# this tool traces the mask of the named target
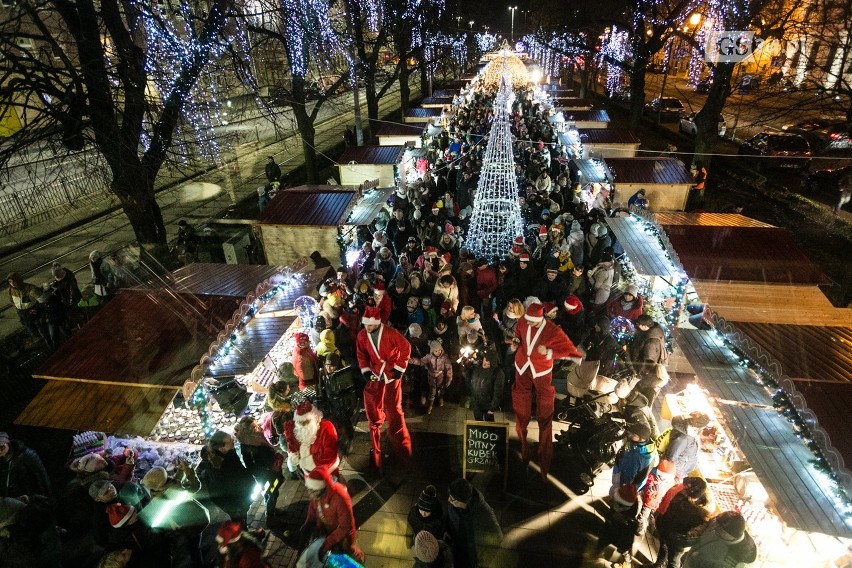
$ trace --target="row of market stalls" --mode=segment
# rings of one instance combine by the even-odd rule
[[[72,430],[84,433],[75,437],[74,457],[106,448],[132,447],[145,459],[138,466],[143,469],[155,465],[174,466],[178,457],[192,461],[208,436],[217,429],[230,429],[244,411],[262,413],[269,383],[278,377],[278,368],[290,359],[293,332],[301,328],[300,305],[311,302],[326,271],[309,269],[305,260],[289,267],[265,265],[191,264],[144,285],[121,290],[83,327],[34,372],[33,378],[45,380],[45,386],[17,418],[16,424]]]
[[[714,418],[712,425],[703,431],[698,473],[705,477],[721,510],[741,510],[759,547],[761,567],[836,566],[852,542],[852,478],[846,464],[852,463],[852,447],[847,417],[852,396],[852,309],[834,308],[819,288],[825,281],[822,273],[793,242],[790,232],[737,214],[661,212],[655,214],[636,210],[633,214],[607,220],[627,254],[623,268],[634,276],[655,307],[656,318],[669,326],[674,349],[668,368],[683,388],[660,401],[663,419],[699,410]],[[703,331],[689,324],[685,304],[704,303],[704,318],[713,328]]]

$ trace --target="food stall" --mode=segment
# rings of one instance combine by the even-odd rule
[[[337,266],[345,263],[345,254],[354,237],[357,226],[371,224],[384,206],[393,190],[393,187],[375,188],[366,190],[336,186],[299,186],[279,193],[264,209],[256,226],[262,242],[267,262],[284,265],[292,263],[304,255],[305,251],[319,251],[321,255]]]
[[[421,148],[423,141],[424,129],[421,125],[411,124],[413,125],[390,123],[385,123],[376,132],[380,146],[405,146],[412,145],[416,148]]]
[[[659,157],[635,157],[633,158],[607,158],[606,162],[612,173],[616,195],[610,197],[614,203],[625,204],[632,195],[640,189],[645,189],[650,210],[680,210],[685,209],[692,180],[682,161],[675,158]]]
[[[420,105],[423,108],[436,108],[441,109],[447,106],[451,106],[454,101],[454,95],[439,96],[434,94],[430,97],[426,97],[421,100]]]
[[[592,109],[592,104],[587,99],[568,96],[562,96],[558,92],[556,96],[551,92],[551,98],[550,100],[554,109],[565,112],[574,111],[588,111]]]
[[[440,124],[442,117],[446,115],[445,109],[450,105],[446,105],[445,107],[437,108],[412,108],[408,110],[403,118],[403,122],[411,124]]]
[[[568,155],[574,158],[587,159],[592,157],[605,158],[631,158],[636,156],[640,143],[630,130],[609,128],[603,129],[580,129],[572,128],[558,134],[560,142],[568,151]]]
[[[573,126],[578,129],[601,129],[608,128],[610,120],[608,113],[604,110],[579,110],[577,111],[563,111],[565,121],[569,127]]]
[[[390,187],[396,185],[398,168],[404,156],[405,147],[401,145],[393,146],[367,145],[363,146],[352,146],[345,149],[338,162],[341,185],[359,186],[367,180],[378,180],[378,187]]]

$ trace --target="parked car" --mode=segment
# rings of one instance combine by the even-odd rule
[[[763,132],[742,143],[739,148],[739,154],[745,156],[755,156],[762,157],[757,162],[757,169],[783,168],[798,169],[804,171],[808,169],[812,153],[808,141],[802,135],[783,132]]]
[[[785,131],[785,132],[797,134],[802,134],[831,125],[833,121],[821,118],[812,118],[801,122],[782,125],[781,130]]]
[[[852,148],[852,136],[850,136],[850,131],[846,123],[835,123],[822,128],[812,130],[803,134],[808,141],[814,151],[845,150]]]
[[[694,121],[697,113],[692,112],[681,115],[679,126],[679,131],[690,136],[695,136],[697,132],[697,127]],[[726,132],[726,121],[723,115],[719,115],[718,130],[719,136],[724,136]]]
[[[852,165],[838,168],[817,170],[809,173],[803,184],[805,190],[810,193],[822,193],[837,197],[841,182],[845,181],[852,180]]]
[[[665,97],[661,99],[657,97],[645,105],[644,110],[646,115],[655,118],[658,116],[661,122],[673,122],[678,121],[685,110],[683,103],[679,99],[671,97]]]
[[[696,93],[705,93],[703,94],[709,93],[710,88],[712,85],[713,81],[712,77],[705,77],[697,82],[693,90]]]

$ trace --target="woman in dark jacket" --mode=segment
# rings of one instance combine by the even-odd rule
[[[705,481],[699,478],[689,478],[683,483],[672,487],[663,499],[664,507],[659,507],[655,515],[656,528],[660,539],[660,544],[655,565],[656,568],[680,568],[680,561],[683,555],[695,539],[688,536],[690,532],[704,524],[708,518],[709,514],[705,507],[707,501],[706,492],[707,486]]]
[[[242,463],[236,451],[232,436],[222,431],[216,431],[201,452],[201,462],[198,467],[198,476],[208,499],[230,516],[231,520],[243,522],[251,505],[255,481],[251,474]]]

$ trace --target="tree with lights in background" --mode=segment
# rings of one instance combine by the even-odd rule
[[[511,248],[514,237],[523,234],[522,218],[518,198],[517,180],[515,176],[513,146],[510,128],[510,111],[514,96],[512,89],[512,80],[508,73],[504,72],[501,77],[500,84],[494,104],[494,117],[486,148],[479,180],[475,196],[466,245],[476,257],[490,259],[506,255]],[[506,65],[504,56],[504,71]]]
[[[144,3],[133,0],[50,0],[38,3],[20,2],[0,14],[0,107],[14,110],[22,119],[22,128],[10,136],[0,148],[0,163],[7,166],[11,158],[27,153],[30,157],[72,155],[91,157],[88,165],[101,167],[106,184],[119,201],[143,249],[165,255],[167,235],[153,185],[164,163],[179,165],[195,160],[214,161],[220,149],[212,129],[219,124],[219,106],[211,87],[215,78],[206,74],[210,63],[244,48],[244,34],[234,22],[235,5],[229,0],[215,0],[206,7]],[[27,37],[25,46],[15,40]]]

